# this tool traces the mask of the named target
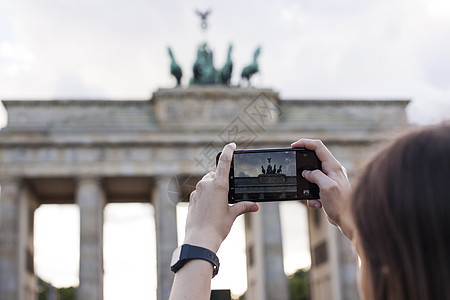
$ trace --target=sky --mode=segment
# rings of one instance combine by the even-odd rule
[[[62,98],[149,99],[154,91],[161,87],[173,87],[176,81],[170,75],[167,47],[171,46],[177,61],[184,71],[182,82],[186,85],[191,77],[197,46],[206,40],[213,51],[216,68],[224,64],[229,43],[233,44],[232,58],[234,62],[233,84],[238,84],[240,71],[250,62],[256,47],[262,46],[259,62],[261,71],[253,80],[254,86],[272,88],[279,93],[282,99],[322,98],[379,99],[413,99],[407,110],[412,123],[435,123],[449,116],[450,72],[450,2],[446,0],[387,0],[245,1],[203,1],[101,0],[0,0],[0,99],[58,99]],[[207,34],[201,32],[199,18],[194,14],[195,9],[212,9]]]
[[[183,70],[182,84],[186,86],[191,77],[197,46],[206,40],[214,53],[214,64],[218,69],[224,64],[229,43],[233,44],[234,71],[231,83],[238,86],[241,69],[251,62],[254,50],[260,45],[262,50],[259,58],[260,72],[251,80],[254,86],[274,89],[284,99],[412,99],[407,109],[409,121],[415,124],[435,123],[450,119],[450,0],[340,0],[218,1],[196,0],[191,1],[171,0],[165,1],[143,0],[0,0],[0,99],[45,99],[150,99],[154,90],[175,86],[175,79],[170,76],[168,46],[172,48],[176,60]],[[105,299],[112,299],[121,293],[112,289],[117,279],[106,279],[124,273],[122,267],[139,263],[129,263],[109,252],[121,241],[114,236],[136,227],[145,231],[149,239],[136,237],[132,245],[140,245],[136,255],[153,251],[152,207],[133,206],[107,207],[105,219]],[[77,211],[75,207],[43,207],[36,212],[36,236],[42,236],[39,240],[48,241],[64,233],[73,238],[60,253],[68,256],[76,267],[77,231],[76,225]],[[44,219],[57,214],[69,216],[59,222],[68,226],[66,230],[50,234],[51,227]],[[212,9],[207,33],[200,31],[200,19],[194,14],[195,9]],[[307,241],[298,237],[292,249],[307,249]],[[0,104],[0,127],[4,126],[8,120]],[[67,275],[73,281],[73,273],[54,276],[55,282]],[[299,260],[287,265],[285,256],[285,266],[302,266]],[[150,268],[154,262],[149,259],[144,265]],[[36,267],[43,274],[49,267]],[[44,245],[36,245],[36,252],[49,250],[39,250]],[[140,281],[134,277],[129,286]],[[237,232],[237,244],[243,243]],[[37,264],[47,259],[37,257]],[[289,257],[304,257],[298,253]],[[234,287],[235,291],[241,291],[243,287]],[[117,260],[112,265],[107,260]],[[300,205],[298,213],[304,213]]]

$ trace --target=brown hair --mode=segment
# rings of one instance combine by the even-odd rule
[[[408,134],[398,139],[372,159],[361,175],[352,196],[352,212],[365,261],[366,260],[370,294],[368,299],[393,299],[397,300],[450,299],[450,123],[438,126],[428,127]]]

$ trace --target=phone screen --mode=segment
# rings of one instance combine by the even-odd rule
[[[272,201],[294,200],[319,199],[319,190],[318,186],[309,182],[301,176],[302,170],[312,170],[321,168],[321,164],[314,151],[300,148],[287,148],[285,149],[235,150],[231,166],[229,180],[230,185],[229,196],[229,202],[234,203],[240,201],[253,201],[257,202]]]

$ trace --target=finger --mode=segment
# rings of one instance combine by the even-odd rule
[[[338,160],[334,157],[327,147],[325,146],[321,140],[303,139],[301,139],[291,144],[291,147],[296,148],[304,148],[315,151],[315,152],[317,156],[321,162],[325,162],[333,169],[340,169],[341,165]]]
[[[322,204],[321,201],[313,199],[309,200],[307,200],[307,205],[312,208],[318,209],[322,208]]]
[[[203,176],[203,177],[196,185],[196,189],[201,189],[202,185],[207,181],[213,178],[214,178],[215,174],[215,172],[210,172]]]
[[[216,174],[215,179],[214,179],[218,187],[222,187],[228,189],[229,182],[229,178],[230,166],[232,159],[234,150],[236,149],[236,145],[235,143],[231,143],[229,144],[228,144],[224,147],[219,159],[216,170]]]
[[[342,172],[347,180],[348,180],[348,176],[346,168],[343,166],[341,166]]]
[[[215,172],[210,172],[208,173],[203,176],[201,181],[206,180],[210,178],[213,178],[215,174]]]
[[[242,201],[244,202],[239,202],[230,207],[230,210],[233,215],[234,218],[236,218],[240,215],[245,214],[243,213],[255,212],[259,210],[259,206],[256,203],[252,202]]]
[[[190,195],[189,200],[190,203],[193,202],[194,198],[195,199],[196,194],[196,190],[192,191]]]
[[[302,176],[310,182],[317,184],[321,190],[322,191],[328,190],[332,187],[336,186],[337,184],[334,180],[329,177],[320,170],[315,170],[311,171],[305,170],[302,172]]]

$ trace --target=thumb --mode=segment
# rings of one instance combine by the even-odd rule
[[[245,214],[243,213],[255,212],[259,210],[259,206],[256,203],[252,202],[248,202],[242,201],[244,202],[239,202],[230,207],[230,210],[234,217],[235,218],[236,218],[240,215]]]

